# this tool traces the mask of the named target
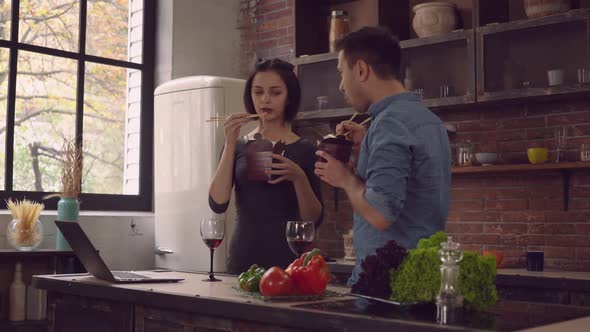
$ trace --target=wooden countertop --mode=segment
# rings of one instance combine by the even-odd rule
[[[582,318],[560,323],[547,325],[545,326],[529,329],[523,330],[520,332],[556,332],[560,331],[575,332],[586,332],[589,330],[590,322],[590,317]]]
[[[330,313],[294,307],[298,305],[304,305],[309,302],[291,302],[267,301],[242,294],[241,292],[232,288],[237,285],[237,277],[216,275],[223,282],[202,282],[207,276],[202,274],[179,272],[165,272],[166,276],[184,278],[184,280],[176,283],[159,283],[113,284],[88,275],[80,276],[66,276],[52,275],[34,276],[33,283],[35,287],[57,292],[107,300],[120,301],[165,309],[246,320],[304,329],[337,330],[359,330],[369,327],[375,331],[385,331],[395,328],[405,331],[437,331],[430,324],[339,313]],[[335,299],[342,300],[353,300],[357,298],[343,296],[323,299],[312,303],[328,302]],[[341,293],[348,293],[349,289],[344,287],[328,286],[329,290]],[[464,329],[450,328],[451,331],[461,331]]]
[[[252,303],[263,305],[287,307],[291,306],[294,302],[279,302],[267,301],[251,296],[245,294],[234,288],[238,283],[236,277],[216,274],[216,278],[221,279],[223,282],[202,282],[209,277],[204,274],[169,271],[164,272],[142,271],[148,275],[153,274],[163,275],[167,277],[184,278],[181,282],[136,283],[128,283],[114,284],[107,281],[101,280],[89,275],[71,275],[63,277],[59,275],[53,275],[37,276],[39,279],[65,282],[70,283],[104,286],[110,288],[120,290],[129,290],[167,294],[185,297],[197,297],[235,302],[248,303]],[[328,290],[343,294],[350,292],[349,288],[329,285]],[[343,295],[338,299],[352,298]],[[303,301],[297,304],[307,303]]]
[[[540,326],[561,321],[565,321],[543,332],[561,331],[563,324],[571,324],[576,322],[564,322],[570,319],[588,316],[590,320],[590,308],[509,301],[503,301],[490,309],[488,315],[495,323],[474,328],[472,317],[457,325],[436,325],[436,308],[432,306],[410,310],[390,305],[382,311],[360,310],[356,304],[359,299],[343,295],[310,302],[291,302],[267,301],[243,294],[234,288],[237,284],[237,278],[230,276],[216,276],[223,281],[211,283],[202,281],[207,275],[178,272],[165,272],[167,276],[185,278],[181,282],[171,283],[112,284],[87,275],[77,276],[63,276],[57,275],[35,276],[33,282],[36,287],[57,292],[107,300],[130,302],[151,307],[225,317],[232,319],[240,319],[256,321],[266,324],[322,330],[361,330],[382,331],[399,329],[405,331],[463,331],[467,328],[474,331],[519,330],[513,326],[523,326],[524,322],[530,326]],[[345,287],[329,286],[329,290],[344,294],[348,293],[349,289]],[[513,318],[522,311],[523,320]]]
[[[498,269],[497,272],[499,275],[514,276],[536,277],[543,278],[569,279],[576,280],[585,280],[590,281],[590,272],[584,272],[562,271],[542,271],[538,272],[534,271],[528,271],[525,269]]]

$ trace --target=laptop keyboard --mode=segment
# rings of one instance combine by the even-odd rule
[[[116,278],[127,279],[145,279],[149,278],[143,275],[142,275],[129,272],[124,272],[119,271],[115,272],[112,272],[113,274]]]

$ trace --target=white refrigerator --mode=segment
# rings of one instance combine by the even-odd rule
[[[214,215],[208,204],[208,188],[218,164],[224,143],[223,122],[206,122],[212,116],[224,116],[237,112],[244,112],[242,97],[245,81],[237,79],[208,76],[193,76],[174,80],[164,83],[155,90],[154,106],[154,176],[156,267],[184,271],[209,271],[210,253],[200,237],[200,223],[202,218]],[[214,272],[227,272],[226,261],[229,244],[234,227],[235,209],[232,203],[225,215],[226,225],[226,233],[222,244],[215,250],[214,265]],[[253,128],[253,125],[242,129],[242,135]]]

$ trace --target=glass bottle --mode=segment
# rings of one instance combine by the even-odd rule
[[[439,324],[449,324],[455,321],[460,312],[457,309],[462,307],[463,299],[459,289],[459,263],[463,257],[463,253],[460,248],[460,244],[452,241],[452,237],[449,236],[446,242],[441,243],[441,248],[438,253],[441,260],[441,264],[440,268],[441,274],[441,285],[438,293],[436,297],[437,313],[437,320]]]
[[[26,287],[22,279],[22,265],[19,261],[15,266],[14,277],[9,289],[9,321],[23,321],[25,318],[26,289]]]

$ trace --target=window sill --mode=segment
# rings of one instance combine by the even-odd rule
[[[80,211],[80,217],[86,217],[88,216],[93,217],[154,217],[154,212],[132,211]],[[57,216],[57,210],[43,210],[42,215],[46,215]],[[9,215],[12,213],[8,210],[0,210],[0,215]]]

